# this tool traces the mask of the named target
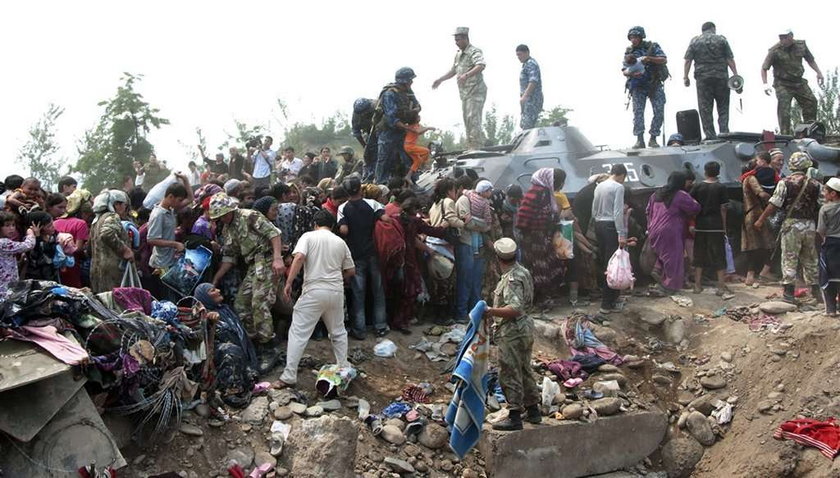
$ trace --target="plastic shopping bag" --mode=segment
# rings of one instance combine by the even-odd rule
[[[726,274],[734,274],[736,271],[734,261],[733,251],[728,236],[725,236],[725,246],[726,268]]]
[[[629,252],[625,249],[619,248],[612,256],[609,261],[606,272],[606,278],[607,284],[611,289],[620,290],[632,289],[635,281],[632,269]]]

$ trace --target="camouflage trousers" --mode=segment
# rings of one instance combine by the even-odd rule
[[[696,79],[696,82],[699,114],[702,124],[703,131],[706,139],[713,139],[717,136],[714,123],[713,114],[713,107],[717,104],[718,121],[719,131],[722,133],[728,133],[729,110],[730,90],[727,85],[727,79],[723,78]]]
[[[535,127],[543,106],[543,99],[541,97],[537,99],[531,98],[523,104],[521,106],[521,117],[520,126],[522,130],[530,129]]]
[[[266,343],[274,338],[274,329],[271,309],[277,298],[277,285],[273,277],[272,262],[271,256],[258,256],[249,268],[240,286],[235,299],[234,307],[248,334],[256,343]]]
[[[472,96],[462,97],[462,111],[466,135],[467,147],[470,149],[480,149],[483,145],[482,115],[486,97],[486,93]]]
[[[796,100],[802,111],[803,121],[809,123],[816,121],[817,105],[817,101],[813,92],[809,86],[807,80],[802,79],[800,83],[792,83],[776,81],[774,84],[777,100],[777,115],[781,134],[792,134],[791,121],[791,110],[792,100]]]
[[[816,245],[816,234],[813,221],[794,219],[786,219],[782,225],[781,248],[781,260],[782,280],[783,284],[795,284],[798,270],[801,269],[803,281],[808,285],[816,285],[818,281],[818,253]]]
[[[650,99],[653,112],[653,117],[649,132],[651,136],[655,137],[660,135],[664,119],[664,106],[666,102],[666,98],[663,85],[660,83],[650,84],[649,88],[632,88],[631,93],[634,117],[634,125],[633,134],[638,137],[644,134],[645,126],[645,111],[647,100]]]
[[[529,316],[515,320],[506,319],[497,327],[496,339],[499,350],[499,380],[510,410],[518,410],[523,411],[526,407],[540,403],[540,393],[531,370],[531,357],[534,339],[534,322]]]

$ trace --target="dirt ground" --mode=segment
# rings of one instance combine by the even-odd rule
[[[803,415],[822,419],[840,414],[840,353],[835,345],[840,322],[823,317],[819,311],[787,313],[779,316],[785,325],[780,331],[750,331],[746,323],[712,315],[720,309],[754,305],[768,301],[767,296],[778,291],[778,287],[750,288],[734,283],[735,298],[724,301],[709,290],[697,295],[684,291],[694,304],[683,308],[670,298],[631,297],[624,312],[608,316],[604,327],[595,327],[596,335],[622,355],[633,355],[645,360],[640,368],[620,367],[627,378],[634,401],[670,412],[669,437],[688,433],[676,425],[686,401],[704,393],[735,403],[732,423],[723,426],[717,442],[707,449],[691,477],[773,477],[780,476],[817,477],[840,476],[840,467],[813,449],[806,449],[790,441],[775,441],[771,434],[781,422]],[[272,421],[268,417],[262,426],[249,426],[236,420],[237,411],[229,410],[233,418],[219,428],[209,426],[208,420],[188,411],[184,420],[201,428],[204,436],[190,436],[177,432],[145,447],[133,445],[123,450],[130,465],[120,476],[143,477],[169,471],[182,472],[182,476],[223,476],[224,458],[232,448],[251,447],[255,452],[268,451],[267,430]],[[419,341],[431,324],[416,324],[411,335],[389,334],[399,349],[393,359],[373,356],[374,338],[350,342],[350,352],[359,347],[368,357],[357,365],[360,374],[345,395],[367,399],[375,413],[400,396],[405,385],[429,381],[436,388],[431,401],[445,405],[452,394],[444,387],[448,376],[442,372],[447,362],[433,362],[408,347]],[[391,445],[362,427],[356,454],[356,473],[368,476],[390,476],[378,467],[384,457],[391,456],[408,459],[403,446]],[[473,451],[462,463],[450,452],[435,452],[422,447],[424,455],[417,458],[430,464],[429,476],[484,476],[482,456]],[[568,358],[566,346],[551,330],[572,311],[568,306],[556,307],[536,319],[541,334],[534,345],[534,357],[541,359]],[[333,361],[329,340],[311,341],[307,351],[316,365]],[[317,399],[314,368],[301,367],[299,388],[313,404]],[[680,316],[686,328],[682,345],[667,344],[670,331],[661,318]],[[705,392],[697,378],[713,370],[727,379],[725,388]],[[656,384],[657,364],[672,362],[679,370],[669,374],[673,381]],[[658,452],[646,464],[647,470],[663,470]],[[355,417],[355,409],[344,407],[334,414]],[[596,305],[583,308],[587,313],[596,314]],[[279,373],[279,368],[267,380],[274,380]],[[286,460],[282,456],[277,467],[283,467]]]

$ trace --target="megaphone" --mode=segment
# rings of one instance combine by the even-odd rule
[[[734,75],[728,79],[727,84],[728,88],[735,90],[739,95],[742,91],[744,81],[742,76],[738,75]]]

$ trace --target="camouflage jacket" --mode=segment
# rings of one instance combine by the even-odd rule
[[[230,224],[225,225],[222,235],[222,248],[223,262],[235,262],[241,257],[245,263],[250,264],[259,256],[264,257],[269,256],[274,252],[270,240],[281,235],[280,231],[258,211],[238,209],[234,213],[234,217]]]
[[[694,74],[695,79],[728,79],[728,68],[727,61],[734,58],[732,51],[727,40],[724,36],[707,31],[700,35],[693,38],[690,43],[685,55],[685,60],[693,60],[695,69]]]
[[[468,72],[477,65],[486,65],[482,51],[470,43],[464,51],[458,51],[455,56],[453,68],[457,76]],[[467,79],[463,84],[459,84],[459,92],[462,100],[469,97],[486,95],[486,86],[483,79],[483,71]]]
[[[771,67],[773,67],[774,82],[799,83],[802,79],[804,73],[803,58],[808,62],[814,61],[814,57],[808,48],[804,40],[795,40],[793,44],[786,48],[780,43],[778,43],[769,49],[768,53],[762,65],[762,69],[767,70]]]
[[[525,267],[517,262],[513,267],[502,275],[494,292],[493,301],[493,306],[497,308],[508,306],[521,312],[523,316],[531,308],[534,294],[534,287],[532,277],[530,273]]]

